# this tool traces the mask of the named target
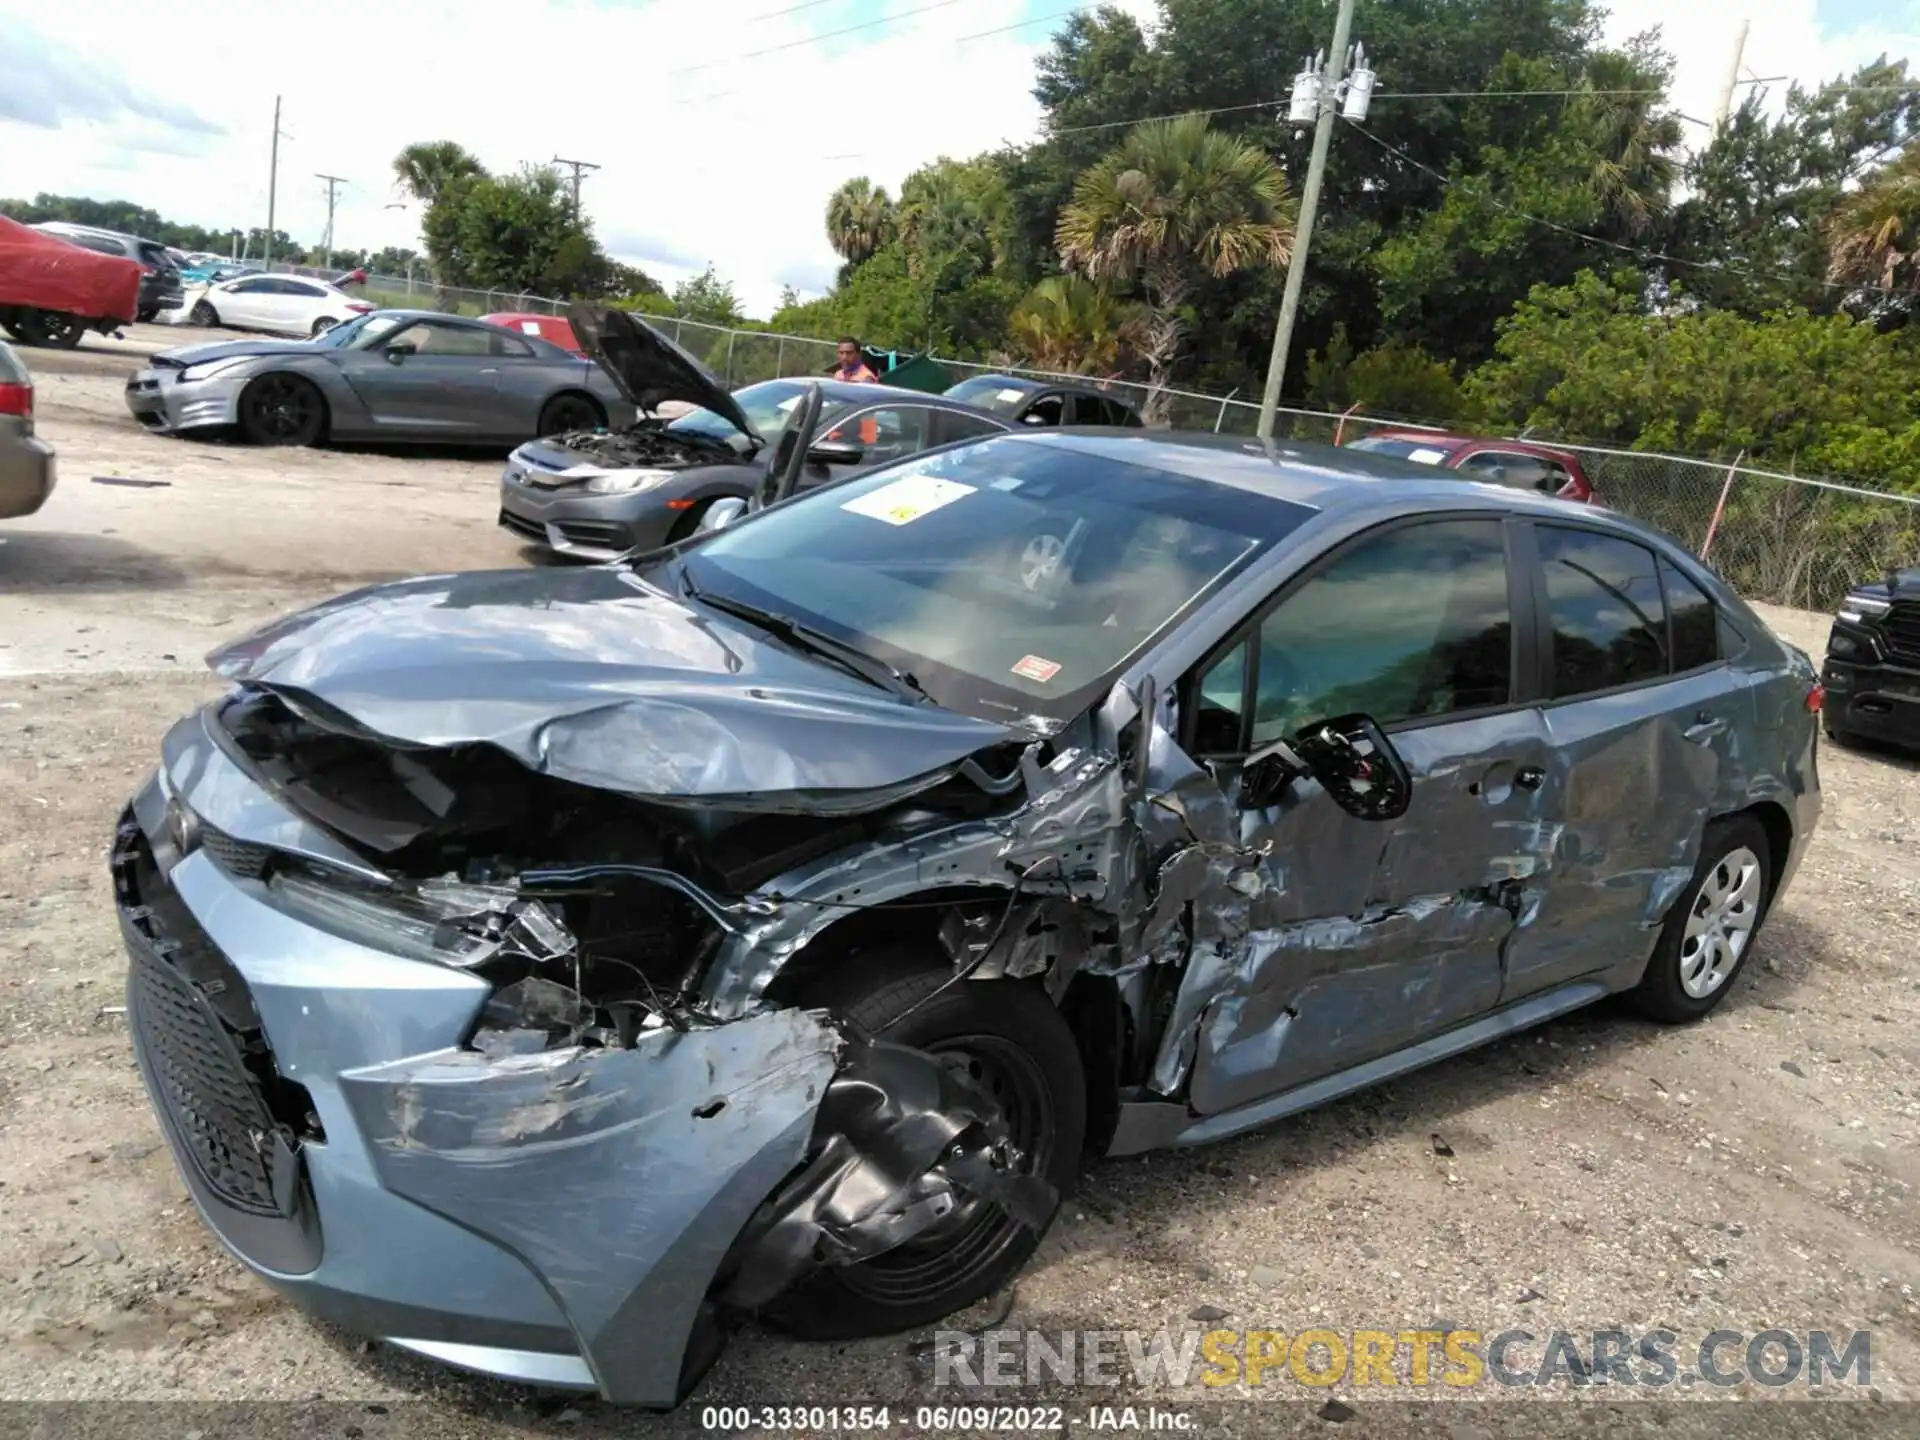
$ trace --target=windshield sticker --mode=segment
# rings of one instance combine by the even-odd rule
[[[1410,461],[1426,464],[1440,464],[1445,458],[1445,452],[1429,448],[1417,448],[1409,452],[1407,457]]]
[[[1017,403],[1024,398],[1025,392],[1018,389],[1001,389],[996,392],[996,398],[1003,403]]]
[[[1013,492],[1018,490],[1024,481],[1018,477],[1002,477],[991,482],[990,488],[1003,492]]]
[[[534,321],[521,321],[520,328],[524,334],[539,336],[540,332],[540,327],[538,322]]]
[[[1062,665],[1039,656],[1029,654],[1022,657],[1012,668],[1012,673],[1020,677],[1043,683],[1048,682],[1060,672]]]
[[[840,507],[845,511],[874,518],[896,526],[905,526],[974,492],[976,487],[932,476],[916,474],[907,476],[847,502]]]
[[[797,394],[779,402],[775,407],[777,414],[788,415],[801,401],[804,394]]]

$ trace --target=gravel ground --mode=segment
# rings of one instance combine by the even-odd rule
[[[1825,748],[1826,817],[1815,845],[1730,998],[1705,1024],[1669,1031],[1605,1006],[1213,1150],[1097,1164],[1012,1296],[1004,1324],[1037,1330],[1374,1329],[1676,1330],[1684,1348],[1714,1329],[1871,1330],[1873,1399],[1920,1399],[1920,1157],[1920,975],[1911,963],[1920,911],[1920,782],[1904,758]],[[399,574],[522,563],[492,522],[497,457],[265,452],[146,435],[124,414],[119,385],[139,354],[180,337],[137,326],[128,340],[34,353],[42,431],[60,450],[63,482],[43,514],[0,531],[0,1195],[0,1399],[249,1402],[254,1408],[169,1409],[166,1434],[265,1433],[301,1414],[300,1433],[438,1435],[691,1426],[703,1404],[935,1399],[922,1335],[832,1347],[743,1333],[673,1423],[460,1376],[310,1323],[232,1262],[198,1221],[154,1129],[117,1012],[123,967],[103,861],[111,825],[171,719],[213,692],[198,659],[215,641],[317,596]],[[1420,1431],[1376,1389],[1268,1384],[1202,1417],[1218,1430],[1318,1428],[1358,1411],[1343,1433]],[[7,1413],[0,1430],[54,1434],[144,1425],[143,1410]],[[1487,1405],[1447,1411],[1453,1434],[1541,1434],[1540,1406]],[[1656,1407],[1622,1408],[1565,1406],[1553,1423],[1605,1433],[1652,1423]],[[1803,648],[1822,642],[1819,617],[1770,611],[1769,621]],[[1662,1434],[1696,1433],[1706,1411],[1660,1405]],[[1890,1403],[1848,1407],[1848,1427],[1912,1412]],[[1712,1392],[1748,1399],[1814,1394],[1803,1384]],[[1114,1396],[1084,1388],[1048,1392],[1075,1412]],[[170,481],[152,489],[96,485],[94,475]],[[326,1411],[273,1409],[283,1401],[328,1402]]]

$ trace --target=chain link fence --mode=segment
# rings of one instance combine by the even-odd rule
[[[1920,497],[1717,461],[1583,445],[1529,435],[1528,440],[1576,455],[1603,504],[1662,530],[1685,544],[1750,599],[1812,610],[1831,610],[1850,585],[1920,560]],[[668,316],[645,317],[734,388],[778,377],[825,375],[835,364],[835,345],[829,340],[734,329]],[[1151,414],[1158,412],[1172,429],[1255,437],[1260,407],[1254,398],[1168,389],[1158,394],[1137,382],[934,358],[957,380],[980,374],[1011,374],[1089,386]],[[477,315],[501,310],[562,314],[567,302],[525,293],[437,286],[427,277],[370,274],[360,288],[375,304]],[[1282,408],[1275,438],[1336,444],[1384,429],[1439,431],[1437,426],[1344,413]],[[327,279],[343,274],[302,267],[277,267]]]

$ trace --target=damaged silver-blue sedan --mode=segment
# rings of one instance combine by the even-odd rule
[[[660,1407],[677,1403],[747,1313],[820,1339],[926,1324],[1001,1287],[1028,1258],[1084,1159],[1219,1139],[1623,991],[1660,1021],[1697,1019],[1726,997],[1817,823],[1815,672],[1713,575],[1670,542],[1617,516],[1350,453],[1141,432],[1029,432],[935,452],[795,499],[674,549],[591,569],[431,576],[361,591],[290,618],[212,657],[229,693],[174,727],[113,848],[135,1054],[180,1170],[206,1220],[233,1253],[298,1305],[349,1328],[466,1368]]]

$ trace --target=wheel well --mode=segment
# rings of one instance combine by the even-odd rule
[[[894,903],[849,912],[788,960],[767,990],[766,999],[776,1003],[799,1004],[827,976],[865,949],[880,943],[923,945],[932,968],[948,966],[937,932],[951,905],[967,902],[1006,903],[1007,891],[992,886],[961,886],[914,894]],[[1126,1040],[1126,1017],[1117,986],[1108,976],[1076,975],[1058,1007],[1075,1035],[1087,1084],[1088,1124],[1086,1144],[1090,1153],[1104,1153],[1118,1118],[1120,1066]],[[1034,984],[1034,980],[994,980],[975,983]]]
[[[542,417],[556,403],[562,400],[575,399],[585,401],[598,417],[601,424],[605,424],[607,417],[606,407],[588,391],[572,387],[555,392],[542,406]]]
[[[310,378],[293,371],[267,371],[248,380],[236,401],[236,407],[243,402],[248,391],[263,381],[278,376],[286,376],[304,383],[314,391],[320,405],[321,423],[318,440],[325,441],[331,437],[331,406],[324,389]]]
[[[1776,886],[1790,855],[1793,839],[1793,828],[1790,816],[1783,806],[1774,801],[1760,801],[1738,813],[1752,816],[1761,824],[1767,836],[1769,852],[1769,872]]]

